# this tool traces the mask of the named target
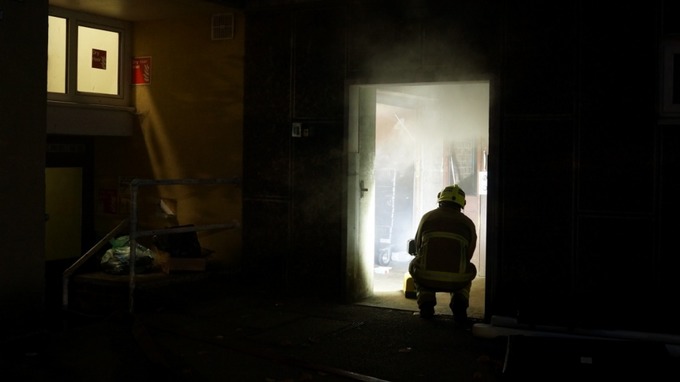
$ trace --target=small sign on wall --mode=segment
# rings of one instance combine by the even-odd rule
[[[100,189],[98,192],[98,196],[100,207],[101,212],[107,214],[117,214],[118,210],[118,193],[116,189]]]
[[[132,67],[132,85],[142,85],[150,83],[151,71],[151,56],[146,56],[144,57],[137,57],[133,58]]]

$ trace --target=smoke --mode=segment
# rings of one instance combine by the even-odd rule
[[[378,87],[376,111],[376,153],[374,169],[376,185],[376,228],[376,240],[385,239],[386,232],[390,233],[393,251],[403,251],[403,243],[414,235],[414,228],[423,213],[436,206],[436,194],[444,186],[457,181],[469,195],[476,193],[477,175],[483,166],[481,155],[488,147],[489,82],[453,83],[416,85],[386,85]]]

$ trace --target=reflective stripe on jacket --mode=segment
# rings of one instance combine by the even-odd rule
[[[477,271],[475,266],[470,262],[476,247],[477,236],[474,223],[458,209],[439,205],[441,206],[426,213],[422,217],[415,236],[416,254],[410,265],[409,270],[415,281],[423,285],[429,284],[432,288],[456,288],[458,284],[469,282],[475,278]]]
[[[447,283],[449,282],[456,283],[470,281],[476,276],[476,269],[470,266],[467,256],[469,244],[468,240],[461,235],[449,232],[429,232],[422,235],[422,241],[416,259],[417,276],[421,279]]]

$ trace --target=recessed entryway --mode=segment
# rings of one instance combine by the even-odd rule
[[[486,273],[486,192],[489,116],[489,81],[415,84],[354,85],[350,91],[349,135],[350,139],[350,188],[357,182],[358,189],[350,189],[350,206],[358,213],[356,232],[361,261],[353,262],[367,267],[364,273],[373,298],[402,291],[404,274],[411,258],[407,252],[406,243],[414,234],[421,216],[427,211],[436,207],[436,194],[446,185],[456,183],[464,189],[467,195],[467,204],[463,212],[474,221],[478,231],[479,240],[473,261],[478,268],[478,279],[473,286],[471,302],[482,306],[471,306],[471,313],[483,314],[484,288]],[[447,307],[448,301],[441,300],[439,304]],[[352,195],[359,195],[353,201]]]

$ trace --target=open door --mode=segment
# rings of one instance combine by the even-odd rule
[[[463,211],[477,225],[479,241],[473,261],[478,269],[478,279],[473,287],[478,305],[473,311],[474,316],[483,314],[484,280],[486,272],[486,188],[489,121],[489,81],[484,81],[417,84],[368,84],[351,86],[349,90],[348,139],[349,164],[348,181],[348,230],[347,277],[348,295],[356,301],[379,291],[381,296],[402,290],[404,276],[411,258],[406,249],[407,239],[412,238],[422,214],[436,207],[436,195],[444,186],[455,183],[461,185],[468,195],[468,204]]]
[[[372,294],[373,286],[374,244],[373,219],[374,191],[373,167],[375,151],[376,92],[373,87],[353,86],[350,89],[350,106],[348,122],[348,187],[347,230],[346,295],[349,301],[357,301]]]

